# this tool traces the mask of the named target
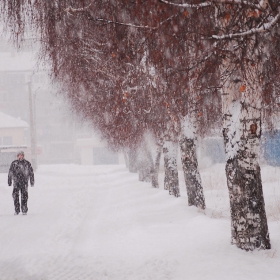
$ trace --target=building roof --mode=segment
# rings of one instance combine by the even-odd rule
[[[18,118],[15,118],[9,115],[5,114],[1,112],[0,113],[0,128],[25,128],[29,127],[28,123]]]

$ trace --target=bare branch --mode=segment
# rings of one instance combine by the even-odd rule
[[[152,27],[150,26],[136,25],[128,23],[126,23],[115,21],[105,19],[101,18],[94,19],[97,21],[105,22],[109,24],[114,24],[127,26],[137,28],[147,29],[151,29],[154,30],[159,28],[159,26]]]
[[[173,3],[165,0],[159,0],[162,2],[166,4],[172,5],[180,7],[191,8],[202,8],[207,7],[212,5],[213,3],[209,1],[203,2],[205,3],[195,4],[182,3],[184,4]]]
[[[260,0],[259,4],[255,4],[248,1],[242,0],[210,0],[203,2],[199,4],[194,4],[184,3],[180,4],[169,2],[171,1],[163,0],[159,0],[162,2],[166,4],[172,5],[180,7],[189,8],[201,8],[208,7],[216,3],[217,4],[226,4],[239,5],[243,5],[252,8],[262,10],[266,8],[267,6],[267,0]]]
[[[259,33],[270,31],[271,28],[276,24],[280,17],[280,12],[278,12],[278,14],[269,22],[268,22],[257,28],[253,28],[247,31],[242,32],[238,33],[234,33],[225,35],[217,36],[219,35],[213,35],[211,38],[218,40],[230,39],[239,37],[243,37]]]
[[[103,22],[110,24],[114,24],[126,26],[130,27],[146,29],[155,30],[159,28],[161,26],[166,22],[170,20],[176,16],[177,15],[172,15],[174,16],[171,16],[165,20],[161,22],[156,26],[151,26],[137,25],[129,23],[120,22],[106,19],[100,18],[93,19],[93,20]],[[88,10],[92,3],[91,4],[84,8],[81,8],[75,9],[70,6],[64,10],[67,14],[72,15],[74,14],[72,13],[83,12],[84,12]]]
[[[101,21],[106,22],[111,24],[115,24],[127,26],[132,27],[146,29],[156,30],[157,29],[161,26],[166,22],[170,20],[176,16],[178,14],[171,16],[165,20],[161,22],[156,26],[152,27],[153,26],[134,25],[135,24],[126,23],[115,21],[105,19],[101,18],[95,19],[97,21]]]
[[[91,2],[89,5],[83,8],[74,8],[70,6],[64,10],[66,12],[71,15],[73,15],[70,13],[81,12],[88,10],[92,4]]]

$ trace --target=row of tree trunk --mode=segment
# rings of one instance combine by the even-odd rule
[[[158,188],[159,184],[158,177],[162,152],[164,157],[164,169],[165,173],[164,180],[164,189],[169,191],[169,194],[176,197],[180,197],[179,181],[177,164],[178,148],[178,143],[180,147],[181,159],[185,181],[188,198],[188,202],[189,206],[195,206],[201,209],[205,209],[205,201],[198,165],[195,141],[195,138],[182,137],[179,142],[171,141],[170,139],[166,140],[158,140],[156,144],[156,152],[153,160],[152,152],[151,152],[148,141],[143,141],[136,151],[134,149],[130,149],[124,152],[127,166],[130,172],[139,174],[139,181],[150,182],[154,188]]]
[[[243,87],[249,96],[252,96],[251,90],[256,95],[259,91],[257,83],[244,86],[233,81],[234,77],[224,82],[223,95],[223,107],[224,117],[223,132],[226,155],[226,164],[225,168],[230,201],[231,221],[231,239],[233,244],[242,249],[248,250],[261,249],[271,249],[266,215],[259,162],[259,157],[261,130],[261,119],[258,98],[251,100],[250,105],[246,99],[246,94],[242,94],[243,98],[236,99],[236,94]],[[189,206],[195,206],[201,209],[205,209],[205,200],[198,165],[195,140],[195,133],[181,133],[180,141],[176,141],[168,139],[158,141],[156,145],[156,153],[154,162],[147,141],[143,141],[143,143],[136,152],[131,149],[128,153],[128,167],[131,172],[139,172],[139,181],[152,182],[152,187],[159,188],[158,178],[161,155],[163,151],[164,157],[164,168],[165,172],[164,183],[164,189],[169,191],[169,195],[180,196],[179,182],[177,164],[177,153],[179,144],[182,164],[188,198],[188,202]],[[252,77],[252,81],[256,81],[256,77]]]

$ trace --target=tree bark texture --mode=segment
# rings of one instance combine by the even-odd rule
[[[174,195],[176,197],[180,197],[179,180],[178,176],[177,161],[177,151],[178,145],[177,147],[177,142],[169,141],[165,141],[163,146],[164,160],[165,173],[165,177],[164,181],[165,189],[168,189],[170,195]]]
[[[159,176],[160,161],[162,152],[162,148],[163,148],[162,144],[158,143],[157,142],[156,149],[156,154],[154,166],[154,172],[152,178],[152,186],[156,188],[159,188],[158,176]]]
[[[164,179],[164,190],[169,190],[169,184],[168,169],[168,164],[167,166],[168,161],[165,156],[165,153],[163,149],[164,157],[164,174],[165,172]]]
[[[129,168],[129,164],[128,153],[126,149],[123,149],[124,158],[125,162],[126,168]]]
[[[182,137],[179,142],[181,154],[181,158],[184,175],[187,192],[188,198],[188,206],[195,206],[201,209],[205,209],[205,200],[201,181],[201,177],[198,169],[198,165],[196,152],[196,148],[195,143],[193,138]]]
[[[260,147],[261,127],[261,103],[260,71],[255,58],[254,65],[251,61],[243,65],[242,71],[236,67],[225,64],[229,72],[231,68],[230,76],[225,77],[223,85],[223,115],[224,119],[223,130],[224,139],[226,154],[226,174],[230,200],[231,218],[231,235],[232,243],[241,249],[252,250],[256,248],[263,249],[271,249],[262,187],[262,183],[259,162]]]
[[[133,173],[137,173],[137,151],[134,149],[129,149],[128,154],[128,160],[129,168],[129,172]]]
[[[153,177],[154,177],[154,165],[152,156],[151,152],[148,147],[146,141],[143,141],[142,145],[139,147],[138,152],[138,158],[137,156],[138,164],[137,162],[138,167],[139,179],[141,181],[147,182],[151,182]]]

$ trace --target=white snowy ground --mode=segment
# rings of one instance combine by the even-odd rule
[[[223,165],[217,165],[202,169],[202,174],[207,206],[205,213],[187,205],[187,198],[181,171],[180,173],[181,197],[176,199],[162,189],[163,173],[160,174],[161,189],[152,189],[149,183],[138,182],[137,174],[128,173],[124,166],[96,166],[51,165],[40,166],[36,174],[36,183],[34,188],[29,188],[29,211],[27,216],[14,216],[13,202],[11,196],[12,188],[7,186],[7,174],[0,174],[0,280],[72,280],[101,280],[105,279],[122,280],[142,280],[146,279],[157,280],[208,280],[253,279],[280,280],[280,168],[264,167],[262,170],[272,249],[267,251],[245,252],[230,244],[230,232],[229,205]]]

